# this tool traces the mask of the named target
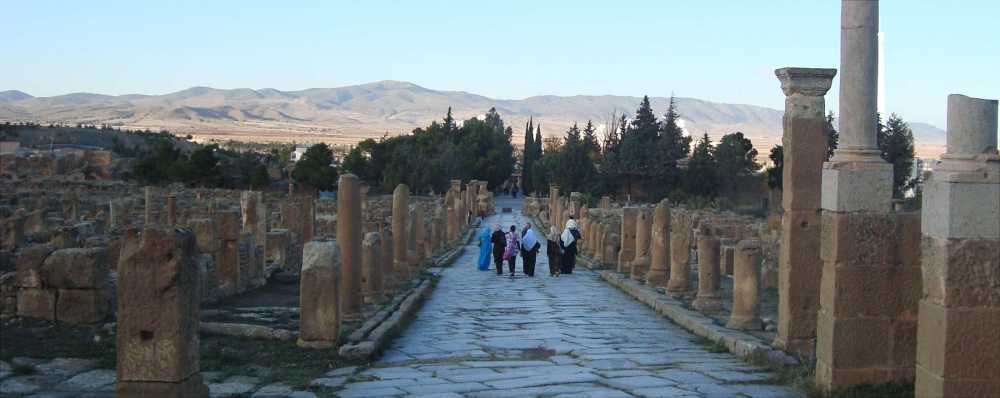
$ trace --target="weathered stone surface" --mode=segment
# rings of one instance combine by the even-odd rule
[[[304,247],[300,287],[300,331],[298,345],[307,348],[327,348],[336,345],[338,339],[342,320],[340,306],[340,250],[336,241],[310,241]]]
[[[737,244],[734,255],[735,259],[733,278],[733,303],[731,315],[726,327],[748,330],[761,330],[761,320],[759,315],[760,295],[759,271],[761,263],[761,247],[760,242],[753,240],[744,240]]]
[[[94,289],[102,287],[108,276],[108,260],[106,256],[107,249],[103,247],[95,248],[73,248],[56,250],[47,257],[41,269],[41,273],[43,285],[47,287],[89,289]]]
[[[342,314],[345,319],[355,319],[359,317],[362,301],[362,262],[363,258],[362,247],[362,220],[360,196],[360,182],[356,175],[350,174],[340,175],[338,186],[338,206],[337,241],[340,251],[341,266],[340,271],[340,302]]]
[[[689,271],[692,231],[694,221],[691,214],[686,211],[677,211],[672,214],[671,222],[670,251],[671,260],[670,265],[670,275],[667,286],[667,291],[676,294],[681,294],[686,293],[690,290],[689,283]]]
[[[72,324],[94,324],[104,320],[107,316],[110,304],[107,296],[103,290],[87,289],[59,289],[57,299],[57,307],[56,320]]]
[[[266,238],[266,261],[288,267],[289,252],[291,244],[291,237],[288,230],[282,229],[275,229],[268,232]]]
[[[380,251],[382,244],[380,235],[376,232],[370,232],[366,234],[362,243],[362,261],[363,291],[366,302],[373,303],[382,303],[385,299],[385,293],[383,283],[383,264]]]
[[[634,207],[622,208],[623,211],[621,219],[621,230],[619,235],[621,240],[620,249],[618,256],[618,272],[629,273],[631,269],[631,262],[635,259],[636,247],[636,220],[639,209]]]
[[[117,367],[118,382],[116,389],[118,396],[138,396],[144,394],[159,396],[205,396],[205,389],[199,378],[199,344],[198,327],[200,296],[200,273],[192,259],[194,239],[190,231],[168,227],[147,227],[141,233],[134,229],[128,230],[118,270],[117,348],[118,352]]]
[[[716,312],[722,310],[722,297],[719,289],[721,276],[719,270],[719,241],[709,226],[701,223],[697,240],[698,258],[698,290],[696,298],[691,304],[694,308],[704,312]]]
[[[55,290],[36,288],[20,288],[17,294],[17,316],[50,320],[55,320],[56,312],[56,294]]]
[[[42,285],[42,278],[41,271],[43,263],[46,259],[56,248],[51,245],[36,245],[22,249],[19,253],[15,261],[16,273],[16,285],[23,288],[40,288]]]
[[[410,279],[410,274],[408,245],[409,235],[408,229],[409,223],[409,188],[404,184],[400,184],[395,189],[393,194],[392,221],[392,231],[394,251],[394,260],[393,273],[396,279],[400,281]]]
[[[197,250],[203,253],[214,253],[219,249],[220,245],[218,238],[218,234],[216,231],[216,225],[214,220],[210,218],[198,218],[187,220],[188,228],[194,233]]]
[[[637,212],[635,222],[636,229],[635,236],[635,254],[630,266],[629,272],[632,279],[638,280],[642,280],[645,276],[649,269],[650,259],[650,237],[652,225],[652,213],[649,208],[640,208]]]
[[[220,210],[215,212],[214,217],[216,228],[217,238],[224,241],[234,241],[239,239],[242,224],[240,214],[237,210]]]

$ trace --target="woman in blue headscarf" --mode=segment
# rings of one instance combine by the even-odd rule
[[[491,258],[491,228],[484,223],[483,227],[482,227],[478,236],[480,248],[480,254],[477,266],[479,270],[488,270]]]

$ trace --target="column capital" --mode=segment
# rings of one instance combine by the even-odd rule
[[[775,74],[781,83],[782,90],[787,97],[795,94],[820,97],[824,96],[831,87],[832,79],[837,75],[837,69],[831,68],[816,68],[787,67],[774,70]]]

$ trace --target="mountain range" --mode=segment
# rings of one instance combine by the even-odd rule
[[[591,119],[601,132],[614,112],[632,114],[642,98],[629,96],[591,95],[564,96],[544,95],[515,100],[496,99],[461,91],[432,90],[409,82],[380,81],[372,83],[334,88],[315,88],[297,91],[283,91],[275,89],[221,89],[197,87],[162,95],[143,95],[135,94],[115,96],[87,93],[77,93],[48,97],[34,97],[18,90],[0,91],[0,121],[30,121],[42,123],[93,124],[109,124],[126,128],[165,129],[178,134],[191,134],[197,139],[230,139],[264,141],[328,142],[338,144],[351,144],[364,139],[404,133],[443,118],[449,106],[457,120],[480,116],[493,106],[515,131],[515,142],[520,143],[528,117],[533,118],[546,136],[560,136],[575,123],[582,125]],[[717,103],[694,98],[676,97],[675,101],[685,129],[692,135],[707,133],[716,140],[723,134],[740,131],[751,139],[763,158],[772,146],[780,143],[782,111],[755,105]],[[929,124],[909,122],[914,132],[918,156],[935,157],[944,151],[945,132]],[[652,108],[661,116],[666,109],[670,98],[650,97]]]

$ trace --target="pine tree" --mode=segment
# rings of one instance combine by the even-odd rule
[[[526,125],[522,155],[522,188],[525,195],[526,195],[534,191],[534,187],[531,182],[530,176],[535,163],[535,147],[533,133],[533,119],[529,117],[529,120]]]
[[[826,160],[828,160],[832,157],[834,152],[838,146],[839,140],[839,133],[833,125],[834,115],[832,111],[828,113],[826,118],[827,140],[827,156]]]
[[[724,135],[715,149],[715,157],[717,169],[716,175],[719,183],[719,190],[724,194],[729,194],[741,188],[741,183],[749,176],[756,172],[760,167],[756,160],[758,153],[751,141],[740,132]]]
[[[679,124],[680,116],[676,109],[675,99],[671,96],[663,121],[659,124],[658,139],[656,146],[656,160],[660,190],[664,193],[672,191],[680,182],[680,171],[677,163],[688,156],[690,149],[691,137],[685,135]]]
[[[454,132],[456,128],[455,121],[452,114],[452,109],[449,105],[445,119],[443,121],[442,127],[443,131],[447,134]]]
[[[893,165],[893,197],[899,199],[903,198],[906,191],[914,186],[915,181],[911,176],[913,170],[914,160],[913,133],[907,123],[899,116],[892,113],[878,133],[878,145],[881,152],[881,157],[887,162]]]
[[[588,120],[586,125],[583,130],[582,135],[583,144],[587,154],[593,162],[598,162],[601,157],[601,148],[596,133],[596,129],[591,120]]]
[[[717,171],[714,149],[706,132],[695,146],[688,164],[687,175],[688,193],[697,196],[708,198],[714,197],[718,188],[716,169]]]

